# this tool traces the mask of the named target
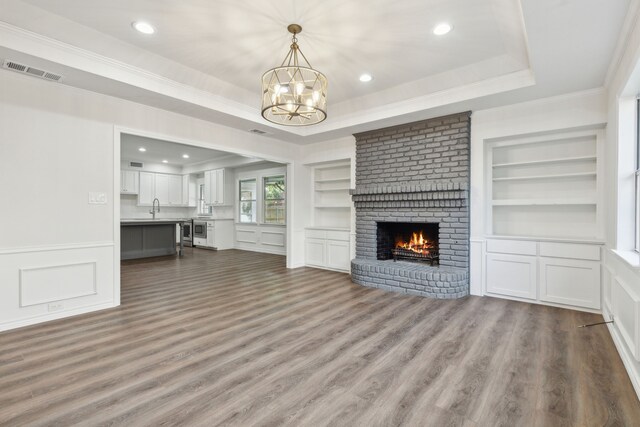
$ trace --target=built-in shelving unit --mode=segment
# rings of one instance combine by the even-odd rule
[[[345,160],[336,162],[314,165],[312,170],[313,178],[313,212],[312,225],[305,229],[305,263],[310,266],[347,272],[350,270],[351,252],[352,245],[351,240],[352,204],[350,192],[351,176],[351,160]]]
[[[487,142],[485,153],[485,223],[486,237],[483,249],[483,294],[590,311],[601,309],[601,252],[604,231],[600,214],[603,196],[602,185],[602,129],[567,131],[544,135],[519,136]]]
[[[599,238],[598,199],[598,131],[593,130],[507,141],[503,140],[490,145],[487,154],[487,173],[489,231],[490,235],[565,238]]]
[[[324,165],[314,167],[313,175],[314,179],[313,185],[314,201],[314,225],[320,227],[333,227],[349,229],[351,221],[351,197],[349,193],[351,178],[350,162],[341,162]]]

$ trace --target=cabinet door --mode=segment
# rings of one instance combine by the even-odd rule
[[[190,199],[191,195],[189,189],[189,184],[190,176],[188,175],[183,175],[182,178],[182,197],[181,204],[185,206],[190,206]]]
[[[540,257],[540,300],[545,301],[595,309],[601,309],[600,298],[601,294],[600,281],[600,263],[596,261]]]
[[[486,254],[486,284],[487,292],[504,295],[530,299],[536,299],[537,278],[536,261],[536,257],[519,255],[495,254]]]
[[[182,205],[182,188],[183,184],[182,180],[182,176],[176,175],[168,175],[168,204],[178,206]]]
[[[216,180],[215,185],[216,189],[215,194],[215,203],[220,205],[224,204],[224,169],[220,169],[215,171],[215,178]]]
[[[138,205],[151,205],[155,196],[155,174],[146,172],[140,172],[140,183],[138,199]]]
[[[314,266],[325,267],[326,265],[326,241],[322,239],[307,238],[305,241],[305,258],[306,264]]]
[[[208,205],[212,204],[211,193],[211,178],[212,172],[210,171],[205,171],[204,176],[204,201],[206,205]]]
[[[207,246],[210,247],[216,247],[216,235],[215,222],[211,221],[206,221],[207,227]]]
[[[169,204],[169,175],[163,174],[156,174],[155,181],[155,198],[158,198],[160,204],[165,206]]]
[[[349,271],[350,267],[350,247],[349,242],[330,240],[326,240],[326,252],[327,267],[340,270]]]

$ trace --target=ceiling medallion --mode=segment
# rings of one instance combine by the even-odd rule
[[[316,124],[325,120],[327,116],[326,111],[327,80],[326,76],[312,67],[298,46],[296,35],[302,31],[302,27],[296,24],[292,24],[287,27],[289,32],[293,34],[290,49],[281,65],[266,72],[262,77],[262,116],[267,120],[277,124],[291,126],[304,126]],[[299,56],[305,62],[299,63]]]

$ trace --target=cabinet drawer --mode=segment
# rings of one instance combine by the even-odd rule
[[[549,257],[566,258],[599,261],[600,259],[600,245],[594,245],[578,244],[564,243],[542,242],[540,244],[540,255]]]
[[[305,237],[310,238],[321,239],[325,239],[326,237],[326,233],[328,233],[324,230],[310,229],[306,229],[305,232]]]
[[[520,255],[530,255],[535,256],[537,253],[537,242],[533,241],[505,240],[487,240],[486,247],[487,252],[496,253],[500,253]]]

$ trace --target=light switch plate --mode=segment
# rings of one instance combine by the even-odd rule
[[[107,200],[106,193],[102,192],[89,192],[89,204],[107,204]]]

